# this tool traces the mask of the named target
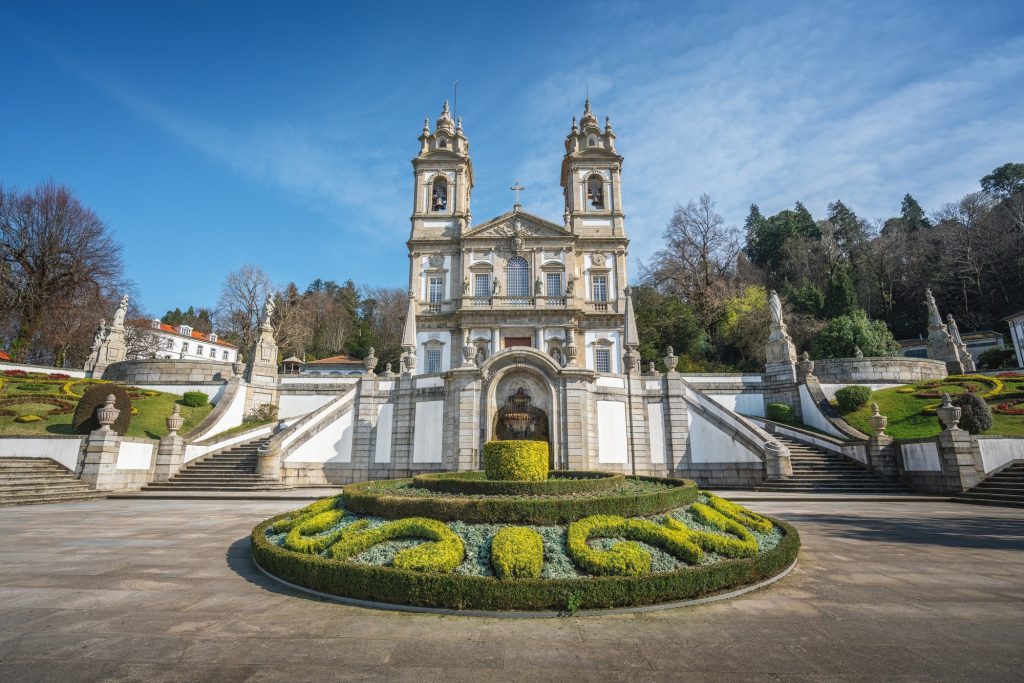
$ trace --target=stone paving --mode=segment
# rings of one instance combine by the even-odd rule
[[[0,679],[4,681],[331,681],[335,680],[456,681],[885,680],[1021,680],[1024,650],[1024,511],[936,502],[756,502],[751,507],[796,523],[805,541],[798,568],[775,586],[728,602],[633,615],[548,619],[492,619],[393,613],[320,602],[275,586],[252,567],[248,558],[248,531],[259,520],[296,506],[294,501],[166,500],[109,500],[0,509]]]

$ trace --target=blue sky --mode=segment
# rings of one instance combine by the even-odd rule
[[[0,63],[5,64],[0,133],[0,183],[28,188],[47,178],[68,185],[111,226],[124,246],[128,270],[149,312],[215,303],[225,273],[248,261],[264,267],[276,282],[305,284],[317,277],[405,287],[413,157],[424,115],[434,119],[458,78],[459,102],[475,169],[474,218],[479,223],[511,208],[513,180],[525,184],[524,209],[560,222],[559,164],[572,115],[580,114],[587,87],[598,117],[611,116],[624,157],[624,195],[632,270],[654,250],[674,206],[707,191],[729,222],[740,226],[752,201],[771,214],[801,199],[818,217],[838,198],[866,218],[896,215],[903,195],[911,191],[928,211],[977,188],[978,179],[1000,163],[1024,160],[1024,4],[1019,2],[663,3],[621,2],[411,3],[235,3],[6,2],[0,26]]]

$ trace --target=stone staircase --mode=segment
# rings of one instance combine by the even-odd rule
[[[803,493],[882,494],[894,494],[905,493],[906,489],[900,483],[884,481],[873,472],[844,457],[813,445],[807,444],[775,433],[774,438],[790,449],[793,476],[784,480],[765,481],[755,486],[755,490],[774,492]]]
[[[972,488],[952,498],[955,502],[1024,508],[1024,461],[1017,460]]]
[[[86,484],[75,478],[74,474],[53,460],[41,458],[14,458],[0,458],[0,506],[36,503],[60,502],[102,499],[108,497],[106,492],[93,490]]]
[[[230,491],[269,490],[285,488],[279,481],[263,479],[256,473],[258,454],[258,450],[269,441],[270,437],[265,437],[243,443],[230,449],[201,458],[188,464],[167,482],[155,482],[143,487],[141,491]]]

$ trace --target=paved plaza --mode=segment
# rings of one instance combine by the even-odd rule
[[[0,678],[4,681],[277,681],[387,680],[391,681],[794,680],[1021,680],[1024,650],[1024,511],[936,502],[748,502],[748,506],[796,524],[804,543],[797,569],[773,587],[722,603],[638,614],[548,619],[468,618],[376,611],[323,602],[278,587],[251,566],[247,534],[258,521],[297,506],[295,501],[179,500],[111,500],[0,509]]]

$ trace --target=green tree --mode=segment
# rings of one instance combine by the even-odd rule
[[[899,345],[883,321],[870,319],[863,310],[858,309],[849,314],[830,319],[826,326],[813,340],[811,346],[812,356],[816,358],[846,358],[853,357],[858,347],[865,356],[889,357],[898,355]]]
[[[724,302],[722,319],[718,326],[717,343],[721,345],[720,355],[723,360],[734,365],[741,370],[758,370],[763,366],[765,359],[764,345],[768,337],[769,320],[768,305],[768,290],[760,286],[749,286],[739,295],[728,299]]]
[[[677,296],[661,293],[651,285],[638,285],[631,288],[640,344],[639,351],[644,364],[654,360],[663,370],[662,358],[667,347],[672,346],[676,355],[694,364],[707,355],[710,349],[709,337],[693,308]]]
[[[987,193],[999,198],[1005,198],[1024,191],[1024,163],[1006,163],[996,168],[989,174],[983,177],[980,182],[982,189]]]
[[[904,197],[901,206],[901,219],[904,227],[910,231],[914,231],[924,228],[931,227],[931,223],[921,206],[911,194],[907,193]]]

